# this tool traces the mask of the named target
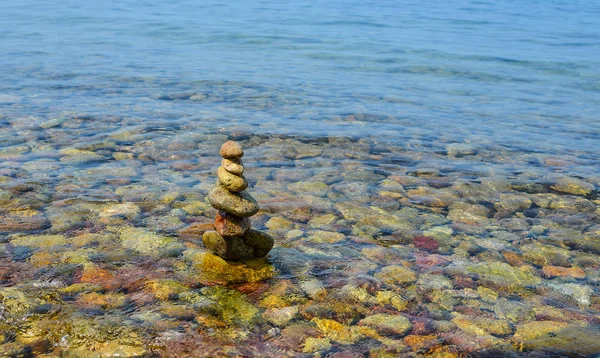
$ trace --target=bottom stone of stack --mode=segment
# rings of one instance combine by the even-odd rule
[[[260,258],[266,256],[273,246],[274,242],[273,238],[267,234],[250,228],[243,236],[221,236],[217,231],[208,231],[203,234],[202,239],[206,248],[215,254],[227,260],[239,260],[256,258]]]

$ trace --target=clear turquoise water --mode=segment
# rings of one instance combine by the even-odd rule
[[[178,357],[191,356],[387,357],[594,356],[600,349],[600,274],[600,3],[589,0],[559,1],[411,1],[213,2],[179,1],[59,2],[0,0],[0,356],[112,356]],[[238,140],[245,150],[246,177],[262,211],[252,218],[253,227],[275,236],[275,247],[266,260],[232,278],[213,273],[200,239],[217,212],[204,200],[215,182],[219,146],[228,139]]]
[[[457,1],[424,3],[415,1],[380,1],[373,3],[350,1],[280,2],[130,1],[105,3],[70,1],[53,2],[31,1],[26,4],[10,0],[0,3],[0,68],[0,93],[21,97],[19,104],[0,107],[3,114],[52,116],[64,110],[95,115],[135,116],[142,121],[157,121],[166,126],[218,116],[217,123],[206,123],[208,129],[228,125],[252,125],[253,132],[340,135],[380,134],[399,142],[414,134],[430,140],[450,135],[457,142],[480,138],[519,150],[597,152],[600,126],[600,5],[593,1]],[[218,93],[210,102],[162,101],[160,95],[187,92]],[[367,115],[367,120],[358,124],[347,123],[345,116],[358,113]]]

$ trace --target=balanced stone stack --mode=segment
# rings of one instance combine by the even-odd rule
[[[220,154],[223,158],[221,165],[217,171],[218,180],[216,186],[209,194],[208,199],[212,206],[218,210],[214,224],[215,231],[208,231],[203,234],[202,239],[205,247],[217,255],[227,260],[239,260],[265,257],[273,246],[275,240],[267,234],[251,228],[250,217],[258,212],[259,206],[253,197],[245,191],[249,184],[243,175],[244,170],[242,159],[244,153],[238,143],[228,140],[220,149]]]

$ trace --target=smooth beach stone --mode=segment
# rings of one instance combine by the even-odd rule
[[[358,324],[372,327],[381,332],[387,334],[404,335],[412,328],[412,324],[409,319],[401,315],[395,315],[378,313],[367,317],[361,320]]]
[[[250,229],[245,235],[245,239],[247,244],[254,248],[254,254],[256,258],[265,257],[272,248],[274,244],[274,239],[269,235],[263,232],[254,229]]]
[[[226,141],[222,146],[220,150],[220,155],[225,158],[239,158],[243,157],[244,153],[242,149],[238,143],[233,141]]]
[[[220,184],[217,184],[209,193],[208,198],[211,205],[218,210],[221,210],[237,216],[248,217],[256,214],[259,210],[259,206],[253,197],[249,194],[245,192],[232,193],[227,190],[227,188]]]
[[[556,191],[569,194],[576,195],[580,195],[584,196],[588,195],[595,189],[594,185],[579,179],[571,177],[564,176],[557,179],[550,188]]]
[[[222,237],[217,231],[206,231],[202,237],[202,241],[207,249],[217,255],[227,260],[232,260],[249,259],[254,258],[254,248],[246,244],[243,237],[239,236]]]
[[[243,163],[241,159],[237,158],[224,158],[221,163],[222,167],[228,172],[232,174],[238,175],[242,175],[244,171]]]
[[[224,212],[218,212],[215,219],[214,226],[215,230],[222,236],[235,236],[244,235],[251,227],[251,220],[247,217],[241,217],[237,216]]]
[[[218,168],[217,173],[220,182],[224,186],[231,192],[238,192],[242,191],[246,189],[248,185],[248,183],[244,177],[235,175],[230,173],[222,166]]]
[[[22,216],[9,214],[0,216],[0,233],[5,233],[27,231],[31,231],[42,230],[47,228],[51,225],[49,219],[44,215],[40,214],[29,216]]]
[[[209,280],[211,282],[229,283],[256,282],[271,278],[276,274],[276,270],[274,266],[262,260],[250,260],[243,263],[225,261],[225,259],[211,253],[192,250],[188,250],[182,254],[191,262],[197,273],[199,279]]]

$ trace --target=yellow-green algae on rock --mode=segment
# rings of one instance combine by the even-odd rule
[[[562,322],[550,321],[533,321],[518,326],[512,341],[519,350],[539,350],[564,353],[570,356],[590,356],[600,352],[600,329],[597,327],[589,326],[582,324],[570,324]]]
[[[255,282],[265,280],[273,277],[276,273],[276,269],[264,259],[255,259],[242,262],[229,262],[214,254],[202,251],[190,250],[184,251],[184,257],[191,263],[197,274],[199,280],[203,280],[224,283],[232,283]]]

